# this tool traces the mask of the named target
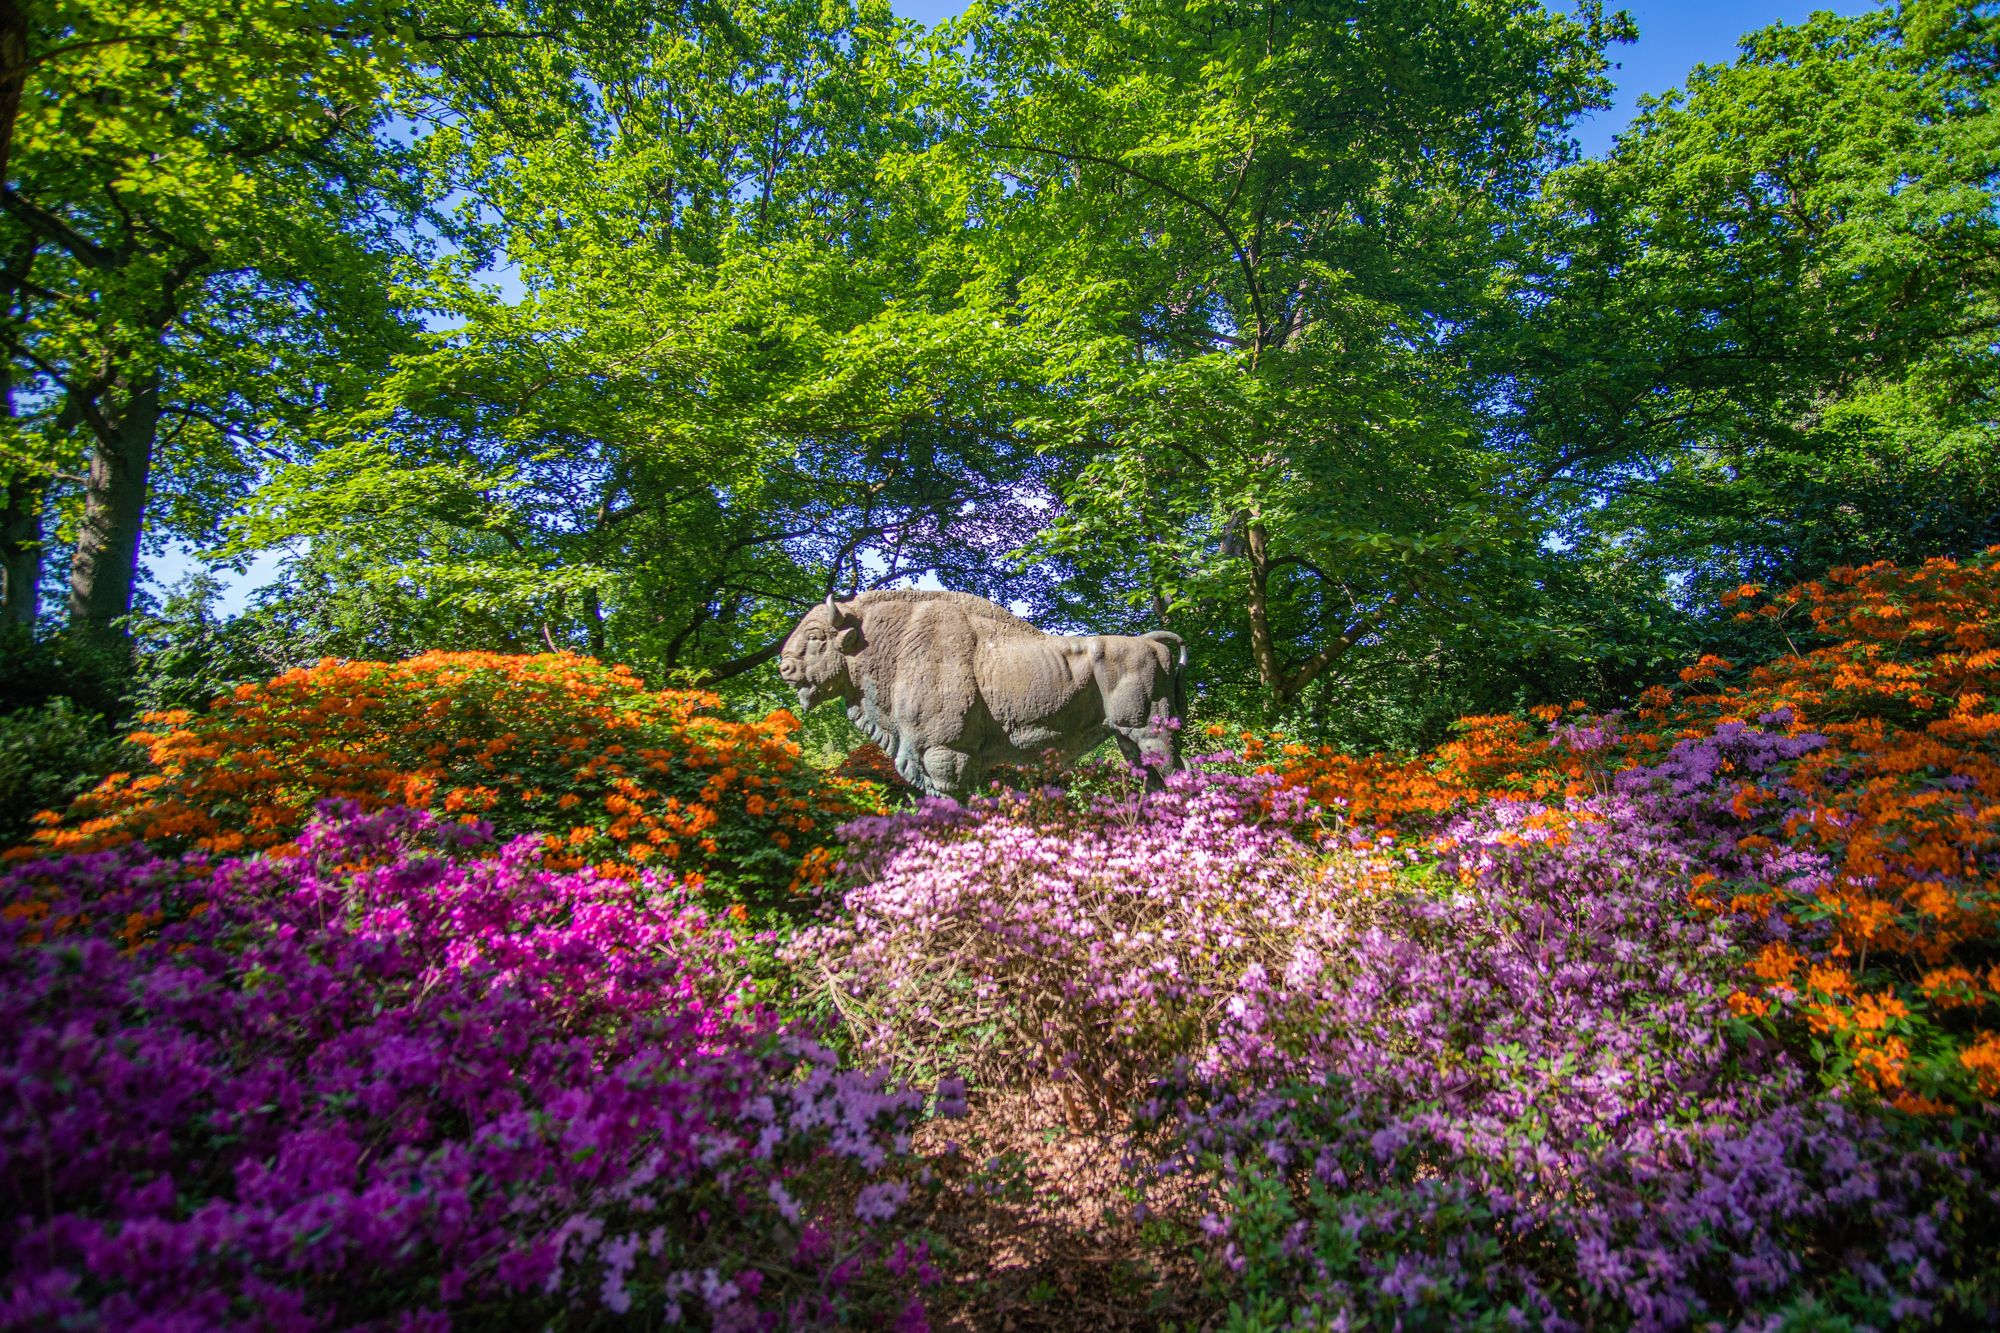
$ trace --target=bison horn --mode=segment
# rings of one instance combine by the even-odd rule
[[[843,610],[837,605],[835,595],[829,592],[825,602],[831,623],[837,628],[859,625],[860,621],[858,614],[851,610]]]

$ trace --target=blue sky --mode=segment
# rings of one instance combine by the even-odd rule
[[[1740,35],[1777,22],[1797,23],[1816,10],[1852,15],[1878,7],[1868,0],[1632,0],[1621,6],[1633,15],[1639,30],[1638,41],[1615,50],[1616,105],[1578,126],[1577,136],[1586,155],[1601,154],[1630,119],[1641,96],[1661,93],[1680,84],[1689,70],[1699,63],[1725,63],[1734,59]],[[277,557],[265,556],[244,576],[223,575],[229,589],[222,602],[226,613],[241,609],[249,592],[276,575]],[[198,565],[185,548],[177,548],[146,562],[155,587],[176,581]],[[952,0],[894,0],[896,13],[929,26],[965,8]]]
[[[1802,3],[1795,0],[1638,0],[1619,5],[1632,15],[1640,31],[1638,40],[1613,52],[1619,67],[1612,72],[1618,88],[1614,107],[1597,114],[1577,130],[1585,154],[1595,156],[1607,149],[1616,133],[1628,123],[1641,96],[1656,95],[1680,85],[1694,65],[1733,62],[1741,35],[1779,22],[1798,23],[1817,10],[1853,16],[1879,7],[1866,0],[1847,0],[1843,3]]]

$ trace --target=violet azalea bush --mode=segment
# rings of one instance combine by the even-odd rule
[[[400,809],[361,816],[350,810],[322,816],[289,859],[162,860],[129,850],[17,865],[0,882],[0,1237],[10,1273],[0,1291],[0,1327],[102,1329],[561,1327],[626,1316],[647,1324],[743,1329],[865,1321],[921,1327],[923,1289],[937,1274],[901,1207],[919,1173],[906,1136],[922,1097],[838,1065],[830,1052],[739,995],[731,934],[663,879],[645,884],[537,869],[532,839],[492,848],[489,833]]]
[[[2000,1221],[2000,1145],[1992,1116],[1920,1119],[1832,1086],[1774,1017],[1740,1005],[1745,963],[1775,938],[1810,954],[1812,926],[1691,907],[1697,883],[1822,883],[1829,867],[1811,852],[1746,834],[1750,821],[1784,819],[1781,800],[1744,816],[1731,801],[1746,771],[1782,791],[1785,769],[1818,741],[1732,724],[1563,807],[1514,800],[1475,808],[1420,846],[1327,847],[1312,812],[1268,778],[1190,772],[1144,800],[1076,802],[1050,792],[938,804],[849,826],[848,886],[838,912],[795,946],[863,1047],[923,1070],[942,1048],[984,1081],[1043,1076],[1137,1113],[1143,1185],[1196,1196],[1213,1273],[1234,1327],[1879,1328],[1988,1318],[1996,1308],[1994,1225]]]

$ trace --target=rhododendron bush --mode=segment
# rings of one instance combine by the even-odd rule
[[[922,1099],[836,1066],[831,1054],[736,995],[730,935],[664,880],[637,895],[621,880],[538,867],[533,839],[486,847],[487,831],[395,809],[312,824],[286,858],[174,861],[121,850],[20,865],[0,881],[0,1243],[8,1261],[0,1324],[8,1327],[211,1328],[529,1327],[629,1311],[729,1329],[919,1315],[920,1288],[935,1274],[921,1245],[895,1231],[912,1170],[903,1134]]]
[[[848,826],[846,871],[860,880],[834,920],[796,935],[788,952],[829,1008],[841,1014],[866,1051],[927,1075],[953,1072],[990,1083],[1040,1076],[1054,1079],[1097,1116],[1122,1107],[1178,1057],[1196,1052],[1211,1038],[1247,966],[1281,966],[1305,927],[1344,888],[1326,876],[1302,879],[1304,802],[1267,779],[1218,778],[1198,783],[1181,780],[1150,796],[1085,798],[1078,806],[1056,789],[924,804],[913,813],[864,819]]]
[[[1792,651],[1748,669],[1710,655],[1682,672],[1681,688],[1647,690],[1631,717],[1546,709],[1537,723],[1514,717],[1466,719],[1456,741],[1419,760],[1347,757],[1298,745],[1266,745],[1257,758],[1365,826],[1422,835],[1446,812],[1490,801],[1576,798],[1608,789],[1613,773],[1669,762],[1660,780],[1679,787],[1696,780],[1719,783],[1730,820],[1715,833],[1743,856],[1704,871],[1689,900],[1757,928],[1762,939],[1733,1002],[1746,1014],[1767,1015],[1841,1077],[1921,1111],[2000,1098],[2000,547],[1973,559],[1847,569],[1772,597],[1748,584],[1729,596],[1740,620],[1774,622]],[[1785,761],[1749,771],[1702,747],[1707,738],[1736,733],[1796,742]],[[1762,868],[1769,854],[1790,858],[1794,871],[1773,876]]]
[[[1218,1272],[1249,1302],[1331,1321],[1449,1327],[1497,1316],[1538,1326],[1676,1328],[1856,1320],[1879,1327],[1931,1317],[1963,1319],[1993,1309],[1991,1226],[2000,1219],[2000,1146],[1984,1116],[1944,1136],[1872,1098],[1827,1090],[1814,1067],[1731,1004],[1756,936],[1735,920],[1687,910],[1688,885],[1717,865],[1716,821],[1635,783],[1630,791],[1555,808],[1538,803],[1488,803],[1443,831],[1444,854],[1332,916],[1286,972],[1252,976],[1217,1037],[1218,1058],[1159,1087],[1142,1117],[1177,1142],[1162,1172],[1205,1171]],[[1746,768],[1769,756],[1756,744],[1725,743],[1719,750]]]
[[[631,878],[650,865],[672,865],[684,875],[718,877],[731,889],[777,891],[822,872],[817,848],[838,822],[873,807],[868,784],[818,778],[801,762],[796,719],[782,710],[752,724],[720,717],[717,696],[697,691],[650,691],[627,669],[572,656],[432,653],[401,662],[325,662],[233,691],[205,714],[160,713],[133,740],[147,748],[150,769],[114,775],[37,838],[42,850],[88,850],[134,841],[227,854],[269,848],[295,837],[321,799],[345,799],[373,809],[397,804],[490,822],[505,834],[540,834],[551,866]]]
[[[1764,773],[1813,753],[1814,740],[1734,730],[1623,777],[1617,790],[1568,802],[1491,802],[1444,828],[1427,848],[1315,849],[1324,826],[1276,776],[1175,775],[1165,793],[1077,803],[1051,792],[924,807],[856,825],[841,911],[794,944],[864,1048],[924,1069],[950,1058],[987,1086],[1050,1078],[1092,1112],[1141,1101],[1140,1182],[1201,1198],[1218,1285],[1255,1327],[1387,1324],[1447,1328],[1485,1320],[1676,1329],[1715,1319],[1855,1317],[1879,1323],[1985,1308],[1983,1235],[2000,1217],[2000,1145],[1984,1127],[1943,1139],[1876,1099],[1826,1089],[1815,1065],[1740,1010],[1738,984],[1769,929],[1689,903],[1702,877],[1810,877],[1824,862],[1735,840],[1732,772]]]

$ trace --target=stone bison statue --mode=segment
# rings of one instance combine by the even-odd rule
[[[990,765],[1031,761],[1052,749],[1069,762],[1110,736],[1130,763],[1150,763],[1156,773],[1179,767],[1178,720],[1184,716],[1185,649],[1175,634],[1064,636],[1045,633],[986,599],[953,591],[892,590],[864,592],[842,603],[830,598],[805,615],[782,647],[777,670],[807,710],[826,699],[839,698],[857,727],[886,751],[902,776],[929,796],[957,796],[971,789]]]

